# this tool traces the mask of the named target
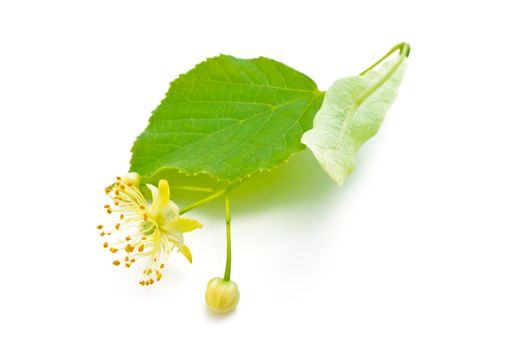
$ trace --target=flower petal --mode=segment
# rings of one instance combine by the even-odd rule
[[[158,198],[158,190],[155,186],[150,184],[146,184],[147,188],[151,191],[152,197],[152,203],[155,204],[157,202]]]
[[[167,231],[170,233],[180,233],[189,232],[194,230],[198,228],[202,228],[203,226],[201,223],[193,219],[189,218],[178,217],[177,219],[171,221],[162,227],[162,229]]]
[[[165,227],[170,223],[173,221],[177,220],[179,217],[179,209],[177,205],[171,201],[169,201],[168,205],[162,208],[157,212],[158,218],[159,219],[160,218],[159,222],[163,230],[168,231]]]
[[[185,245],[180,249],[180,253],[182,253],[187,259],[190,263],[191,265],[192,261],[192,255],[190,249]]]
[[[169,210],[174,213],[178,218],[180,210],[178,206],[173,201],[169,201],[168,206]]]
[[[163,179],[159,181],[158,188],[158,208],[159,210],[167,206],[170,201],[170,191],[169,184],[167,180]]]

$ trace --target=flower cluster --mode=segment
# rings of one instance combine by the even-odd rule
[[[148,183],[146,187],[151,191],[152,201],[148,203],[139,187],[140,181],[138,174],[131,173],[118,178],[114,184],[106,188],[106,193],[110,199],[110,204],[103,206],[108,214],[117,216],[114,222],[107,225],[98,225],[99,235],[107,239],[102,245],[111,253],[120,256],[112,262],[116,266],[122,265],[129,268],[141,259],[147,260],[142,279],[139,283],[146,286],[151,285],[156,281],[160,281],[163,276],[162,272],[171,253],[175,249],[186,257],[191,264],[192,258],[190,250],[184,243],[183,233],[192,231],[203,226],[196,220],[181,217],[178,206],[170,199],[169,183],[165,180],[159,180],[158,188]]]

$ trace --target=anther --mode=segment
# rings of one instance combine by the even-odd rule
[[[99,230],[103,228],[103,225],[99,225],[98,224],[97,229],[99,229]]]
[[[119,260],[115,260],[114,262],[113,260],[113,264],[116,266],[119,266],[120,265],[120,261]]]

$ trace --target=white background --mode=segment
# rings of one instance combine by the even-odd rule
[[[5,349],[155,349],[279,349],[283,348],[362,349],[525,349],[525,202],[524,23],[519,1],[339,1],[292,2],[282,1],[165,1],[2,1],[0,7],[0,75],[1,229],[0,348]],[[138,286],[139,271],[115,268],[103,250],[95,228],[103,217],[103,187],[127,170],[131,145],[174,78],[205,58],[224,53],[244,58],[269,56],[311,76],[324,91],[336,79],[357,74],[401,40],[413,45],[407,71],[397,99],[377,136],[360,150],[357,169],[340,189],[322,172],[309,152],[294,158],[274,175],[253,180],[268,183],[266,190],[246,189],[233,204],[233,280],[239,284],[242,299],[235,313],[217,318],[205,308],[204,293],[208,279],[222,274],[224,266],[224,228],[219,204],[213,211],[196,210],[193,214],[206,228],[186,236],[195,258],[191,266],[179,255],[172,258],[164,281],[150,289]]]

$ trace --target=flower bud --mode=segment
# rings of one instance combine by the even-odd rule
[[[218,313],[226,313],[231,311],[235,308],[238,303],[240,299],[240,294],[237,285],[232,281],[224,281],[221,277],[211,279],[208,283],[206,293],[206,302],[211,310]]]
[[[127,173],[126,175],[122,176],[122,181],[124,184],[133,186],[137,188],[139,187],[140,183],[140,175],[136,173]]]

